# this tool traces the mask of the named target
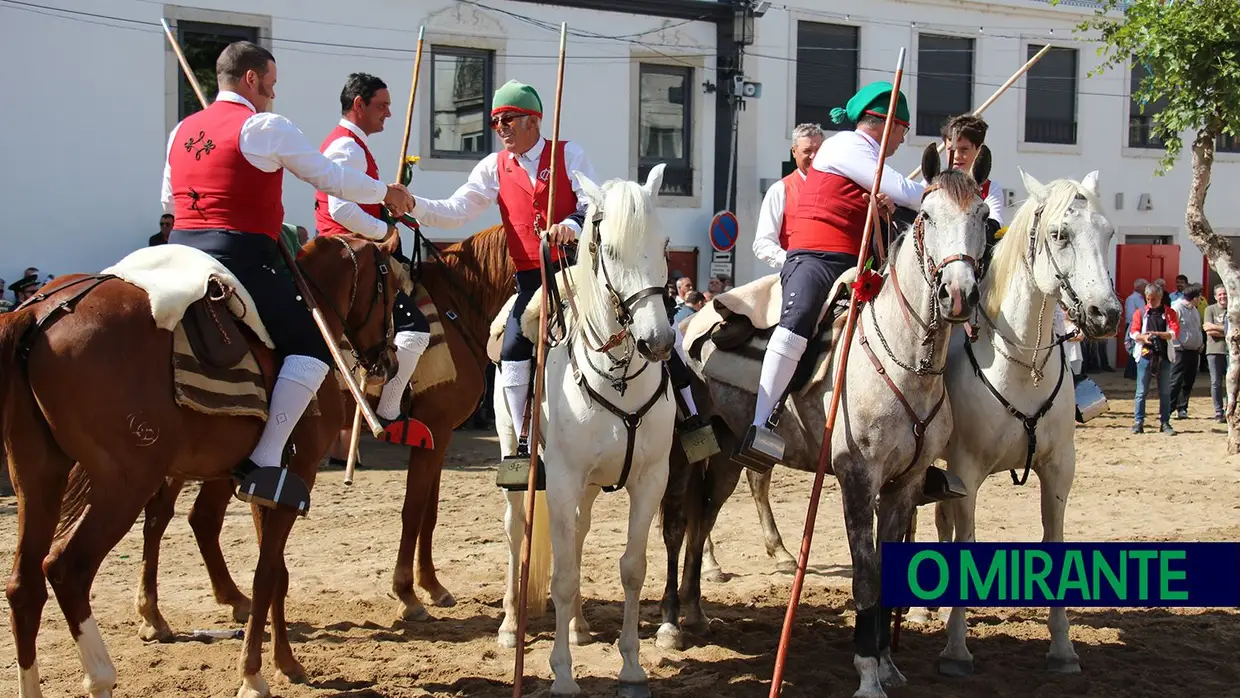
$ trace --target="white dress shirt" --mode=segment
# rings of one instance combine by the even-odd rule
[[[247,162],[265,173],[276,172],[282,168],[327,194],[366,204],[382,203],[387,193],[387,184],[368,177],[362,172],[343,167],[331,161],[309,142],[301,131],[287,118],[273,113],[266,112],[252,114],[242,126],[238,145]],[[163,176],[161,199],[165,213],[174,213],[170,166],[166,158]],[[254,105],[236,92],[221,90],[215,101],[228,101],[244,105],[254,110]],[[177,139],[178,123],[169,136],[166,154],[170,152]]]
[[[545,138],[541,138],[530,150],[519,156],[505,150],[488,155],[475,166],[466,182],[448,199],[434,200],[416,197],[413,214],[422,224],[445,229],[457,228],[481,214],[497,199],[499,192],[498,163],[501,157],[515,159],[529,176],[532,184],[537,185],[537,170],[542,151],[548,142]],[[568,142],[563,145],[564,160],[568,176],[578,200],[578,212],[583,212],[588,208],[589,201],[573,171],[579,171],[592,181],[597,182],[593,169],[583,149],[574,142]],[[573,229],[575,234],[580,234],[581,229],[576,221],[567,218],[561,223]]]
[[[773,268],[780,269],[784,264],[787,252],[781,247],[779,237],[784,221],[786,201],[786,188],[782,178],[769,188],[763,200],[758,217],[753,246],[753,251],[756,257]],[[797,169],[797,173],[804,182],[806,177],[805,173]]]
[[[989,217],[997,222],[1001,228],[1006,224],[1004,214],[1003,190],[1000,184],[991,177],[988,194],[984,200],[990,212]]]
[[[842,175],[867,191],[872,188],[879,152],[879,143],[865,133],[858,131],[840,132],[823,142],[813,161],[813,167],[824,173]],[[896,205],[916,211],[920,210],[922,196],[925,188],[923,184],[909,179],[885,162],[880,192],[888,195]]]
[[[328,194],[328,213],[332,219],[353,233],[372,239],[382,239],[388,234],[388,223],[367,213],[358,204]],[[343,167],[365,172],[367,168],[366,154],[357,141],[348,136],[341,136],[330,143],[323,152],[324,156]],[[358,126],[343,117],[338,124],[352,133],[369,148],[366,136]]]

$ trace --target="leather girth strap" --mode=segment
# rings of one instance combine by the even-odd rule
[[[944,403],[946,396],[946,385],[943,390],[938,400],[925,419],[918,419],[916,413],[890,377],[871,347],[864,331],[864,325],[858,317],[857,328],[860,343],[878,373],[891,389],[902,405],[913,424],[913,432],[916,446],[914,454],[906,470],[916,464],[923,449],[925,432],[928,426],[934,419]]]
[[[636,433],[644,416],[665,394],[669,380],[669,373],[665,365],[660,368],[661,375],[660,384],[648,401],[635,412],[627,413],[615,406],[593,389],[578,366],[575,355],[570,344],[569,349],[570,360],[577,383],[582,386],[589,396],[619,418],[626,428],[626,448],[624,464],[618,483],[612,486],[602,486],[603,491],[611,493],[624,488],[631,469],[635,446]]]
[[[1018,477],[1015,469],[1009,471],[1014,485],[1022,486],[1027,482],[1036,448],[1036,428],[1041,417],[1048,413],[1063,383],[1064,367],[1066,363],[1065,350],[1062,341],[1059,346],[1061,353],[1061,363],[1059,378],[1053,391],[1037,412],[1031,416],[1025,414],[1018,410],[1004,398],[984,375],[971,348],[971,342],[966,340],[965,348],[974,372],[981,380],[983,384],[1003,406],[1009,414],[1021,421],[1027,435],[1027,449],[1026,460],[1022,476]]]

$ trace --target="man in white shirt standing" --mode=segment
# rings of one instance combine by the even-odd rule
[[[340,97],[342,117],[320,146],[323,154],[337,164],[378,178],[378,166],[368,147],[367,137],[383,130],[385,120],[390,117],[391,96],[385,83],[377,77],[363,73],[355,73],[348,76]],[[422,442],[416,437],[429,431],[426,426],[401,414],[401,402],[420,358],[431,341],[429,322],[404,291],[399,290],[393,308],[394,336],[398,365],[396,374],[383,388],[376,410],[384,430],[382,441],[413,446]],[[316,193],[315,216],[319,235],[326,236],[351,234],[380,241],[389,234],[392,225],[382,219],[381,206],[355,203],[320,191]]]
[[[282,189],[284,170],[332,195],[366,204],[385,204],[394,215],[402,215],[414,206],[409,192],[400,184],[387,185],[360,172],[342,167],[323,156],[287,118],[269,112],[278,72],[271,52],[245,40],[226,46],[216,63],[219,92],[213,104],[181,121],[169,136],[161,196],[164,212],[176,215],[169,242],[195,247],[217,258],[246,287],[282,361],[269,405],[269,416],[257,446],[233,471],[238,498],[268,507],[287,506],[304,516],[309,506],[309,489],[297,475],[280,467],[289,436],[331,369],[332,357],[310,313],[288,275],[277,273],[283,216]]]
[[[799,199],[800,191],[819,148],[825,139],[825,134],[818,124],[804,123],[797,126],[792,133],[791,153],[796,165],[795,171],[772,185],[764,197],[759,214],[753,246],[755,257],[776,269],[782,268],[787,252],[787,227],[788,213],[794,210]]]
[[[553,249],[549,276],[571,261],[561,259],[556,245],[573,242],[580,233],[589,201],[573,172],[578,171],[592,180],[598,179],[581,145],[565,140],[556,149],[556,200],[549,203],[550,143],[541,134],[543,103],[534,88],[513,80],[500,87],[492,98],[491,126],[503,144],[503,150],[486,156],[475,166],[466,182],[447,199],[433,200],[415,196],[414,216],[424,225],[448,229],[460,227],[498,202],[509,254],[517,270],[515,281],[518,296],[505,328],[497,386],[503,389],[517,435],[523,434],[535,346],[520,334],[519,319],[534,292],[541,286],[540,259],[541,234],[545,230]],[[529,458],[528,444],[521,439],[515,458]]]

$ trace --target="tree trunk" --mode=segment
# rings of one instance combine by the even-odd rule
[[[1229,330],[1226,336],[1229,358],[1226,380],[1226,412],[1228,424],[1227,455],[1240,454],[1240,432],[1236,410],[1237,389],[1240,385],[1240,300],[1240,270],[1232,256],[1230,242],[1213,230],[1204,213],[1205,200],[1210,183],[1215,154],[1215,142],[1218,129],[1210,124],[1200,130],[1192,146],[1192,176],[1186,211],[1186,223],[1190,239],[1199,247],[1216,273],[1220,276],[1227,293]]]

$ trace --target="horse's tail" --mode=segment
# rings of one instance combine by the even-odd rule
[[[84,513],[90,499],[91,487],[89,476],[80,463],[74,465],[69,474],[67,485],[62,499],[60,516],[54,536],[54,540],[59,540],[71,533],[74,526]]]
[[[10,397],[10,390],[16,385],[17,381],[26,375],[20,364],[18,353],[23,339],[35,322],[35,317],[32,310],[24,309],[0,315],[0,427],[4,425],[5,407]]]
[[[546,495],[545,491],[535,491],[534,521],[531,545],[529,576],[525,601],[528,617],[540,617],[546,610],[546,601],[550,592],[552,561],[552,548],[550,538],[550,529]]]

